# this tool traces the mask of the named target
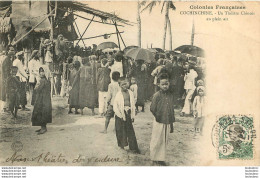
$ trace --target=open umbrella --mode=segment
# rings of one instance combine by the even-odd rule
[[[141,48],[135,48],[128,50],[125,54],[125,55],[134,59],[135,60],[144,60],[144,61],[149,63],[153,61],[154,61],[154,54],[148,50]]]
[[[102,43],[97,46],[97,50],[101,50],[109,48],[118,48],[118,45],[113,42],[104,42]]]
[[[155,50],[159,53],[164,53],[164,50],[160,48],[150,48]]]
[[[203,49],[199,47],[190,45],[183,45],[179,47],[174,50],[175,52],[188,54],[196,57],[204,57],[205,55],[205,53]]]
[[[146,49],[153,53],[157,53],[159,51],[155,50],[157,49],[151,48]]]
[[[128,46],[124,48],[123,52],[125,53],[129,50],[135,48],[140,48],[137,46],[131,45],[133,46]]]

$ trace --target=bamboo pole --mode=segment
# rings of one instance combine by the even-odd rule
[[[117,37],[119,49],[121,51],[120,41],[119,36],[117,29],[116,22],[113,24],[115,25]]]
[[[119,34],[119,38],[120,36],[122,43],[123,41],[124,47],[126,47],[125,43],[120,32],[119,31],[117,26],[116,25],[117,33]]]
[[[81,37],[81,34],[77,25],[76,21],[74,20],[75,25],[78,32]],[[83,39],[82,41],[84,46],[86,49],[86,46]]]
[[[99,35],[97,36],[90,37],[84,38],[81,39],[83,40],[92,39],[93,38],[104,37],[104,35]],[[109,35],[116,34],[118,33],[108,33],[110,34],[106,34]],[[118,32],[120,33],[124,33],[124,31],[122,32]],[[75,41],[78,40],[77,38]]]
[[[82,38],[85,33],[89,27],[93,20],[95,16],[93,16],[93,17],[84,31],[80,37],[80,38],[76,44],[76,47],[80,40],[84,41],[82,39]]]

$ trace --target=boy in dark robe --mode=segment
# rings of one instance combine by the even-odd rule
[[[9,108],[13,117],[15,118],[17,117],[17,113],[19,105],[19,91],[21,83],[20,84],[19,77],[16,77],[16,76],[18,69],[16,66],[12,66],[11,69],[11,75],[7,80],[7,96],[9,100]]]
[[[150,153],[151,159],[153,162],[153,164],[158,164],[164,166],[166,166],[166,150],[168,139],[169,132],[173,134],[173,122],[175,121],[174,110],[174,102],[173,93],[169,91],[170,82],[169,84],[169,79],[167,74],[161,74],[159,77],[159,83],[160,91],[156,92],[153,97],[150,109],[155,118],[153,124],[152,136],[150,144]]]

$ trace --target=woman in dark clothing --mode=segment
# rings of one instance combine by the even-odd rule
[[[51,85],[50,81],[48,81],[45,75],[44,70],[41,66],[39,69],[40,79],[41,77],[39,84],[35,87],[34,92],[36,92],[36,96],[35,100],[34,107],[32,115],[32,126],[41,126],[41,129],[37,130],[38,134],[44,134],[47,130],[47,126],[46,128],[47,123],[51,123],[52,121],[52,112],[51,93]]]
[[[79,75],[80,63],[79,61],[75,61],[73,67],[74,67],[72,71],[70,71],[69,84],[70,91],[69,92],[69,101],[68,99],[69,105],[69,114],[72,113],[72,108],[75,108],[75,114],[79,114],[78,111],[79,107],[80,109],[79,102],[79,81],[74,79],[77,77],[75,76]]]
[[[151,76],[152,71],[156,68],[156,62],[150,62],[152,63],[147,63],[147,89],[146,96],[146,100],[150,100],[152,97],[154,93],[154,79],[152,75]]]
[[[73,81],[79,83],[79,106],[81,110],[81,115],[83,115],[83,109],[86,107],[91,109],[92,113],[92,115],[95,115],[94,109],[96,104],[95,86],[95,79],[93,75],[93,71],[88,58],[86,58],[86,57],[82,59],[83,66],[80,68],[79,72]]]
[[[146,94],[146,90],[147,68],[145,64],[144,65],[144,60],[140,59],[135,61],[137,64],[133,67],[133,71],[131,77],[135,77],[136,79],[137,85],[138,87],[137,94],[138,92],[137,97],[136,108],[138,112],[138,106],[141,106],[142,108],[142,112],[144,112],[144,106]]]

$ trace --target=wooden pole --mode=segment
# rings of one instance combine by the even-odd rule
[[[141,17],[140,13],[141,5],[140,4],[140,0],[138,0],[137,5],[137,15],[138,29],[138,45],[141,49],[141,18],[140,15]]]
[[[120,41],[119,36],[117,29],[116,22],[114,22],[114,23],[116,30],[117,37],[119,49],[121,51]]]
[[[193,21],[192,28],[191,41],[191,46],[195,45],[194,44],[194,41],[195,31],[194,18]]]
[[[90,37],[84,38],[81,39],[83,40],[92,39],[93,38],[104,37],[104,35],[99,35],[97,36]],[[116,34],[118,33],[108,33],[110,34],[106,34],[109,35]],[[118,32],[120,33],[124,33],[124,31],[122,32]],[[77,38],[76,40],[78,40]]]
[[[93,17],[84,31],[80,37],[80,38],[76,44],[76,47],[80,40],[84,41],[82,39],[82,38],[85,33],[92,22],[95,16],[93,16]]]
[[[120,36],[122,43],[123,41],[124,47],[126,47],[125,43],[120,33],[119,32],[117,25],[116,23],[116,28],[118,35],[119,33],[119,38]]]
[[[81,35],[79,29],[75,20],[74,21],[75,25],[78,32],[81,37]],[[84,46],[86,49],[86,46],[84,42],[84,40],[82,40]]]

